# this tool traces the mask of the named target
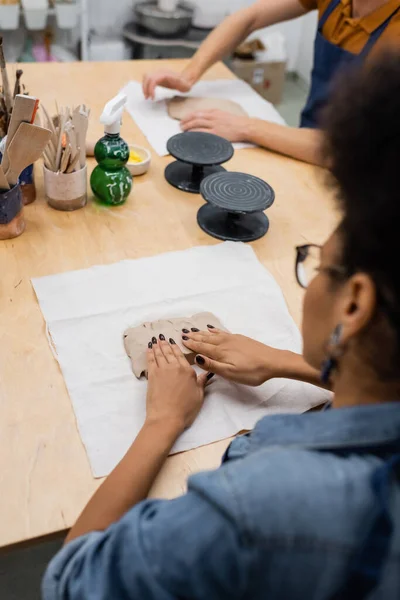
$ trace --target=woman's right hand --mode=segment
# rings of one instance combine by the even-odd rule
[[[252,386],[257,386],[272,378],[284,376],[285,366],[291,353],[270,347],[244,336],[224,332],[211,327],[207,332],[196,332],[183,333],[182,340],[185,346],[196,353],[196,364],[206,371],[212,372],[235,382]]]
[[[193,84],[182,74],[171,70],[163,69],[144,76],[143,83],[143,91],[145,98],[154,100],[155,96],[155,90],[158,85],[169,89],[176,90],[183,93],[189,92]]]

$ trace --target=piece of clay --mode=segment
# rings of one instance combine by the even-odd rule
[[[216,109],[240,116],[247,116],[246,111],[237,103],[228,99],[176,96],[167,101],[168,111],[169,116],[177,120],[182,120],[192,113],[205,110]]]
[[[143,375],[147,376],[147,351],[149,342],[155,337],[159,341],[159,335],[163,334],[168,341],[171,337],[182,351],[190,364],[194,363],[195,354],[183,345],[182,341],[183,329],[187,329],[189,331],[193,328],[203,331],[207,331],[207,326],[212,325],[216,328],[227,331],[213,314],[208,312],[204,312],[196,314],[191,317],[175,318],[146,322],[137,327],[127,329],[124,334],[124,341],[125,349],[132,363],[132,369],[136,377],[139,378]]]

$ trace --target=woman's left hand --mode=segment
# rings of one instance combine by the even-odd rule
[[[179,347],[175,344],[169,343],[165,340],[157,340],[148,351],[147,357],[148,361],[148,376],[147,409],[146,422],[159,422],[176,426],[178,435],[193,423],[203,404],[204,400],[205,386],[207,382],[207,372],[198,376],[194,370],[189,364]]]
[[[210,133],[220,136],[232,142],[240,142],[247,141],[247,131],[250,118],[246,116],[240,116],[219,110],[212,109],[210,110],[198,111],[191,114],[181,120],[181,129],[184,131],[198,131]]]

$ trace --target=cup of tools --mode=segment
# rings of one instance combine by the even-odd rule
[[[15,238],[22,234],[25,229],[25,222],[23,212],[23,202],[21,190],[19,182],[9,189],[0,189],[0,240],[5,240]]]
[[[84,207],[87,202],[87,169],[86,165],[77,171],[69,173],[49,170],[44,164],[44,185],[46,198],[49,205],[56,210],[67,211],[73,211]]]
[[[48,146],[44,149],[44,186],[46,198],[49,205],[56,210],[73,211],[84,207],[87,202],[87,177],[86,154],[86,136],[90,111],[85,105],[80,105],[74,109],[67,107],[61,107],[56,115],[51,117],[42,104],[45,123],[52,133]]]

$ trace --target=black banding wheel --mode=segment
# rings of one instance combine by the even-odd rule
[[[225,172],[211,175],[202,181],[200,190],[202,195],[208,204],[200,208],[197,217],[198,224],[205,232],[214,237],[222,240],[239,241],[247,242],[256,240],[265,235],[269,227],[269,221],[263,211],[271,206],[275,197],[273,189],[265,182],[257,177],[243,173],[231,172]]]
[[[200,185],[204,178],[216,173],[225,172],[225,169],[219,165],[229,160],[233,155],[234,150],[232,144],[223,138],[212,134],[200,132],[187,132],[173,136],[167,141],[167,151],[177,160],[166,167],[165,174],[166,180],[175,187],[184,191],[195,193],[200,193]]]

